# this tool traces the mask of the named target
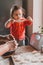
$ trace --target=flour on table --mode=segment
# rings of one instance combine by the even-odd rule
[[[28,65],[30,63],[43,63],[43,54],[42,54],[38,52],[34,53],[30,52],[25,52],[27,53],[23,53],[19,55],[16,55],[12,56],[13,60],[15,64],[16,65]]]

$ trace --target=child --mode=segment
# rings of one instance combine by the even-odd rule
[[[32,25],[32,20],[30,18],[29,20],[25,19],[23,15],[24,13],[24,9],[23,8],[16,5],[17,6],[12,6],[11,10],[10,11],[10,19],[5,23],[5,27],[8,28],[10,28],[10,32],[13,38],[15,38],[20,46],[23,45],[25,45],[25,27],[28,25]]]

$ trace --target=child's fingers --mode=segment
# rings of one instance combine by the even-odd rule
[[[29,16],[26,18],[32,21],[34,20]]]

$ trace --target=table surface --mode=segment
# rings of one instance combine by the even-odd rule
[[[4,58],[9,58],[10,56],[19,54],[27,52],[31,52],[35,50],[34,48],[29,45],[30,46],[22,46],[18,47],[15,51],[11,52],[9,52],[3,55]]]
[[[37,51],[31,46],[20,46],[22,47],[18,47],[15,52],[14,54],[16,55],[19,54],[27,52]]]
[[[18,47],[18,48],[12,56],[11,56],[14,63],[14,65],[29,65],[27,64],[31,65],[35,65],[33,64],[37,65],[41,65],[42,64],[43,65],[43,54],[42,54],[38,51],[33,48],[34,47],[28,46],[20,46],[22,47]],[[27,54],[27,55],[26,56],[26,54]]]

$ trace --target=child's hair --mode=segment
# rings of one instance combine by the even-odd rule
[[[11,9],[10,10],[10,17],[14,18],[13,17],[14,10],[15,11],[19,9],[21,9],[23,13],[23,17],[25,14],[25,10],[21,7],[17,5],[13,5]]]

